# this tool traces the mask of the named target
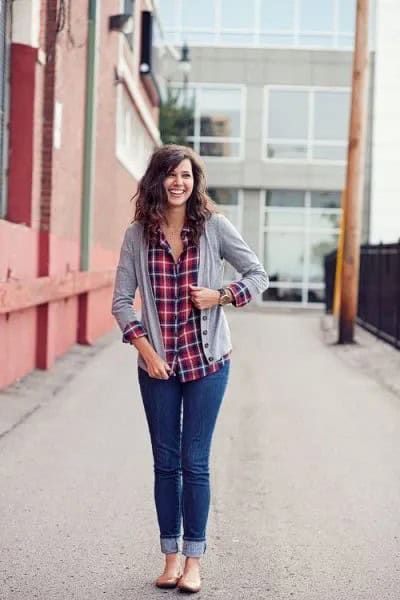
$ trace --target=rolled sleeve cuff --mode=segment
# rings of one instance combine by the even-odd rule
[[[124,330],[122,340],[125,343],[131,343],[133,340],[147,335],[147,333],[140,321],[134,321],[127,324]]]
[[[247,286],[243,282],[237,281],[239,282],[234,282],[227,286],[230,291],[232,292],[234,299],[232,303],[235,307],[239,308],[244,306],[250,302],[251,298],[251,294]]]

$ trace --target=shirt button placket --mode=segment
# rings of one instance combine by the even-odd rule
[[[175,354],[179,353],[178,352],[178,304],[179,300],[178,291],[178,267],[174,262],[174,329],[175,333],[174,337],[175,343]]]
[[[208,331],[209,330],[206,329],[202,330],[203,341],[204,349],[208,349],[209,348],[209,344],[207,340]],[[207,356],[207,360],[211,363],[213,361],[213,357]],[[202,319],[203,321],[207,321],[207,316],[203,314]],[[206,325],[204,322],[204,326]],[[209,352],[205,353],[208,354],[208,353]]]

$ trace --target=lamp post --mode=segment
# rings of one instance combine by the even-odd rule
[[[160,109],[160,131],[163,142],[175,144],[188,145],[188,136],[193,134],[193,120],[192,111],[189,106],[188,95],[189,75],[191,68],[188,45],[185,43],[181,49],[170,46],[166,46],[173,60],[171,75],[172,80],[177,82],[177,86],[171,85],[171,79],[165,78],[165,91]],[[182,83],[178,83],[179,78],[179,72],[182,77]]]
[[[187,46],[186,42],[182,45],[181,53],[181,57],[178,64],[180,72],[182,73],[183,79],[183,106],[187,106],[187,95],[188,89],[189,75],[191,71],[191,63],[188,44]]]

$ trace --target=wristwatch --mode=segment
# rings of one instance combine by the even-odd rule
[[[232,297],[228,290],[224,288],[222,288],[218,290],[220,294],[220,298],[218,302],[219,306],[224,306],[232,302]]]

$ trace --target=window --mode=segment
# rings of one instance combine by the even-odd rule
[[[332,191],[270,190],[265,192],[265,203],[263,228],[264,250],[264,264],[270,276],[270,287],[263,295],[263,300],[301,303],[305,305],[324,301],[324,283],[323,266],[324,256],[337,247],[341,213],[341,192]]]
[[[202,156],[216,158],[241,158],[243,153],[243,121],[244,117],[243,100],[244,93],[242,86],[234,86],[198,84],[193,84],[186,90],[178,86],[174,86],[175,90],[180,90],[178,99],[187,106],[192,106],[194,117],[187,142]]]
[[[201,2],[194,0],[160,0],[159,7],[160,16],[167,42],[181,45],[185,41],[190,45],[263,46],[283,46],[329,48],[352,48],[354,41],[355,17],[356,0],[248,0],[244,3],[240,0],[205,0]]]
[[[337,43],[339,47],[349,47],[354,45],[354,36],[356,16],[356,2],[348,2],[348,0],[339,0],[338,11],[338,38]],[[370,34],[372,32],[374,17],[374,0],[372,0],[370,7]],[[370,35],[371,39],[372,41],[372,35]]]
[[[220,20],[221,26],[218,35],[219,44],[231,46],[231,45],[248,46],[253,45],[253,39],[255,24],[255,8],[254,3],[241,2],[233,9],[231,0],[221,0],[220,5]]]
[[[280,32],[285,31],[287,32],[294,29],[295,17],[295,0],[281,0],[280,2],[276,2],[273,0],[263,0],[261,3],[260,26],[261,31],[266,32]]]
[[[279,87],[266,87],[265,133],[264,156],[267,160],[326,161],[344,163],[346,159],[350,104],[350,93],[348,89],[338,88],[301,88]]]
[[[302,0],[299,23],[299,44],[307,46],[332,47],[333,43],[334,21],[334,14],[335,2],[332,0]]]
[[[293,42],[293,33],[295,26],[295,0],[282,0],[279,2],[265,0],[261,2],[260,15],[260,45],[279,45],[290,46]]]
[[[152,140],[135,110],[129,96],[122,86],[119,86],[117,100],[117,120],[116,143],[116,153],[117,157],[129,172],[137,179],[142,176],[146,168],[148,159],[154,148],[154,144]]]
[[[208,192],[211,198],[215,201],[218,206],[218,211],[225,215],[233,224],[239,232],[242,226],[243,202],[243,191],[238,189],[230,188],[209,188]],[[224,267],[224,284],[227,284],[237,279],[239,275],[232,266],[226,263]]]
[[[184,0],[181,5],[182,15],[182,24],[183,30],[192,29],[202,29],[211,30],[213,27],[215,16],[214,0],[203,0],[200,2],[197,0]]]
[[[162,26],[166,31],[170,31],[177,30],[179,26],[178,13],[176,5],[175,0],[163,0],[157,3],[157,7]]]
[[[209,188],[208,192],[210,196],[218,206],[218,210],[226,216],[240,232],[242,223],[242,215],[243,207],[242,194],[241,190],[230,188]]]

